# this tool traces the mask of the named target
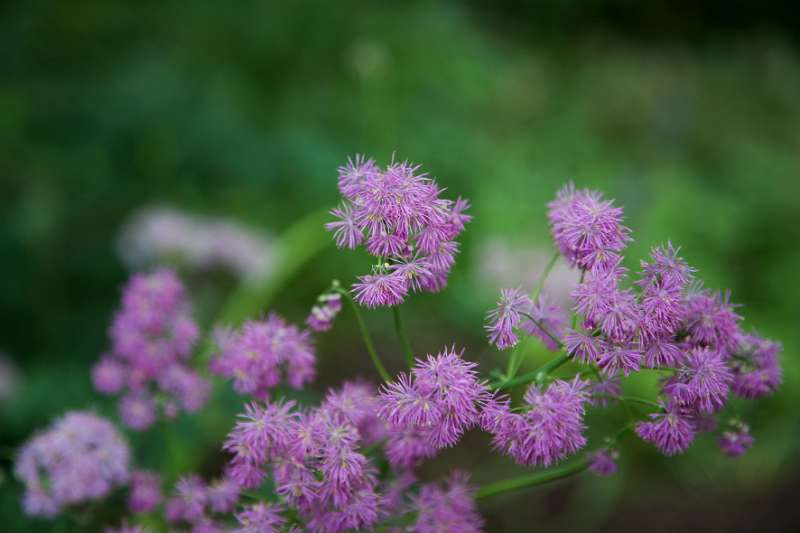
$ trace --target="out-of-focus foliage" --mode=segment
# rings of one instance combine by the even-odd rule
[[[166,202],[194,212],[230,216],[277,234],[305,213],[336,203],[335,169],[349,155],[362,151],[386,163],[394,154],[420,163],[452,192],[472,199],[474,220],[465,233],[463,251],[447,292],[412,297],[405,312],[417,351],[434,351],[456,342],[487,371],[506,362],[485,344],[481,320],[500,286],[487,286],[480,275],[482,243],[499,236],[520,247],[549,248],[544,205],[565,180],[600,189],[623,205],[634,236],[625,264],[634,269],[651,246],[671,239],[712,288],[730,287],[750,327],[784,342],[785,385],[776,397],[741,408],[758,441],[750,454],[737,461],[722,457],[708,438],[679,458],[665,460],[632,439],[623,447],[622,473],[611,480],[590,479],[488,502],[482,508],[492,531],[560,528],[621,530],[750,527],[766,519],[783,526],[798,518],[781,503],[797,480],[800,388],[798,349],[800,247],[800,56],[784,34],[760,23],[741,28],[730,17],[715,31],[671,35],[662,27],[657,39],[619,34],[627,19],[610,16],[604,30],[591,31],[591,15],[576,15],[568,2],[547,2],[547,20],[580,21],[581,36],[553,32],[525,2],[458,4],[454,2],[112,2],[97,0],[80,2],[19,1],[4,5],[0,24],[0,349],[13,356],[22,376],[15,399],[0,406],[0,445],[4,454],[0,512],[11,531],[50,531],[52,526],[20,516],[18,485],[8,477],[8,455],[35,429],[69,408],[93,407],[113,412],[92,393],[87,370],[106,346],[106,329],[126,273],[116,253],[115,235],[128,214],[145,203]],[[335,277],[346,282],[366,265],[367,258],[329,248],[279,292],[272,305],[293,320],[302,321],[315,296]],[[346,377],[371,374],[351,317],[344,313],[332,332],[319,341],[321,389]],[[227,396],[210,417],[179,421],[177,431],[192,463],[210,471],[219,465],[218,440],[230,427],[237,400]],[[487,438],[477,433],[428,469],[437,474],[456,464],[473,471],[476,482],[496,479],[519,468],[496,456],[487,459]],[[201,317],[209,321],[236,280],[223,276],[190,279]],[[377,311],[367,318],[394,371],[402,364],[387,312]],[[159,454],[163,434],[134,437],[142,463]],[[525,364],[532,367],[548,356],[537,350]],[[789,31],[792,25],[773,14],[771,21]],[[659,20],[656,11],[645,11],[644,21]],[[56,527],[75,528],[64,519]]]

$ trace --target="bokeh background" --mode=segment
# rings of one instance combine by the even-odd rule
[[[350,155],[363,152],[385,163],[395,156],[420,162],[450,193],[470,198],[475,218],[462,238],[463,252],[444,294],[412,296],[403,308],[416,351],[432,353],[453,342],[486,369],[505,365],[504,356],[488,348],[482,332],[483,316],[504,284],[530,283],[550,253],[544,205],[565,181],[601,189],[623,206],[634,237],[625,262],[634,269],[652,245],[672,240],[710,288],[731,288],[749,327],[784,343],[785,384],[778,395],[753,404],[736,404],[758,439],[753,451],[737,461],[720,455],[712,439],[701,439],[684,455],[668,460],[632,438],[624,442],[620,474],[608,480],[589,476],[481,502],[489,531],[762,531],[798,529],[800,371],[798,325],[800,318],[800,58],[791,3],[575,1],[368,2],[342,1],[253,2],[107,1],[59,2],[30,0],[5,2],[0,12],[0,343],[10,393],[0,396],[0,514],[4,531],[91,531],[122,513],[123,495],[116,496],[81,528],[64,519],[52,523],[23,518],[19,510],[20,487],[9,472],[14,449],[36,429],[68,409],[91,407],[113,416],[113,404],[94,395],[87,371],[106,346],[106,328],[128,273],[118,253],[118,232],[135,209],[162,203],[200,215],[231,217],[278,242],[281,232],[303,217],[336,204],[335,169]],[[367,269],[368,257],[326,247],[276,288],[268,307],[301,322],[317,294],[335,278],[347,282]],[[222,462],[217,448],[242,400],[223,391],[204,415],[177,420],[185,467],[213,475]],[[318,338],[320,378],[308,401],[346,377],[373,376],[350,314],[344,312],[332,332]],[[478,484],[520,471],[506,460],[487,453],[487,437],[477,432],[422,471],[431,478],[456,466],[469,469]],[[201,321],[208,326],[238,282],[231,274],[185,272]],[[368,322],[392,371],[402,364],[387,311],[370,312]],[[140,465],[161,467],[162,434],[131,435]],[[611,413],[611,421],[590,418],[596,440],[623,415]],[[537,366],[549,356],[538,348],[527,357],[525,367]],[[653,395],[653,384],[643,377],[631,385]]]

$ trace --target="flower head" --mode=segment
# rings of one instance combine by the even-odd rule
[[[549,204],[548,217],[553,237],[560,251],[570,265],[589,270],[604,269],[614,264],[619,257],[619,253],[630,239],[630,230],[622,224],[622,209],[614,206],[612,201],[605,200],[600,192],[583,189],[577,191],[572,183],[558,191],[556,199]]]
[[[519,288],[515,289],[502,289],[496,307],[488,312],[486,329],[489,335],[489,341],[499,349],[504,350],[517,344],[518,336],[514,330],[520,323],[524,313],[528,313],[533,305],[529,296]]]
[[[695,435],[695,427],[688,412],[684,408],[670,403],[660,412],[650,414],[650,421],[638,423],[635,429],[636,433],[644,440],[653,444],[664,454],[669,456],[681,453],[687,449],[694,439]]]
[[[719,440],[719,446],[723,453],[730,456],[735,457],[743,455],[754,443],[754,439],[750,433],[748,426],[740,421],[734,420],[722,434]]]
[[[411,527],[410,531],[417,533],[459,532],[470,533],[483,531],[484,522],[477,510],[474,498],[474,490],[468,483],[468,476],[459,472],[453,472],[442,486],[431,484],[422,485],[419,495],[413,498],[412,507],[417,513],[417,520]]]
[[[782,371],[778,358],[781,348],[779,343],[753,335],[743,335],[740,339],[736,356],[730,362],[734,374],[732,388],[735,394],[744,398],[753,399],[764,396],[773,392],[779,387],[782,381]]]
[[[103,498],[115,488],[127,483],[130,477],[128,445],[110,422],[90,412],[74,411],[57,420],[47,429],[39,433],[23,445],[14,467],[15,475],[25,486],[24,510],[28,515],[52,517],[64,507]]]
[[[150,511],[160,504],[162,499],[161,478],[156,472],[141,470],[133,472],[131,479],[131,486],[128,504],[130,510],[134,513],[145,513]]]
[[[458,244],[455,240],[471,217],[465,213],[470,203],[460,198],[454,201],[441,198],[442,191],[434,180],[419,171],[419,167],[406,162],[401,163],[393,162],[384,169],[378,167],[373,160],[358,156],[339,168],[339,188],[343,198],[343,204],[331,212],[336,219],[325,226],[331,232],[338,247],[354,249],[363,243],[369,253],[381,259],[376,271],[369,275],[359,277],[359,282],[353,288],[359,303],[368,307],[390,306],[401,303],[409,289],[435,292],[444,287],[458,251]]]
[[[604,448],[593,453],[590,458],[589,469],[596,474],[603,476],[609,476],[615,474],[618,468],[617,461],[619,454],[616,449],[608,448]]]

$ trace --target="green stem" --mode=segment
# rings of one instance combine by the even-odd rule
[[[572,317],[571,330],[575,330],[576,325],[578,316],[577,312],[575,312]],[[583,269],[582,268],[579,281],[579,285],[583,284],[586,271],[587,270]]]
[[[541,321],[535,318],[531,315],[524,312],[520,312],[520,314],[526,317],[540,328],[544,334],[548,336],[559,348],[563,348],[563,343],[556,337],[545,328]]]
[[[628,396],[620,396],[615,398],[625,402],[639,403],[639,404],[655,408],[661,410],[662,406],[656,402],[655,402],[641,398]]]
[[[522,345],[525,343],[526,339],[522,339],[512,350],[510,355],[507,369],[505,377],[506,380],[512,379],[515,375],[517,370],[520,365],[520,357],[519,355],[522,349]]]
[[[498,481],[484,486],[479,489],[475,495],[475,499],[481,499],[524,488],[535,486],[565,478],[579,473],[583,471],[588,467],[589,463],[588,459],[584,458],[580,460],[560,467],[541,472],[537,472],[521,476]]]
[[[495,389],[505,389],[513,387],[517,385],[529,383],[535,381],[543,381],[545,377],[571,359],[567,354],[563,354],[560,356],[552,360],[541,367],[531,372],[522,375],[516,378],[504,381],[495,385]]]
[[[415,361],[412,348],[406,333],[399,310],[399,306],[394,306],[392,307],[395,329],[404,353],[407,364],[411,369],[414,365]]]
[[[364,343],[375,367],[381,378],[385,381],[391,381],[391,378],[381,362],[376,350],[373,342],[357,304],[353,299],[349,292],[341,288],[336,291],[343,296],[348,301],[355,316]]]
[[[556,251],[551,258],[540,276],[535,290],[532,296],[534,302],[538,299],[543,289],[546,280],[559,257],[561,252]]]
[[[330,217],[328,208],[307,214],[282,233],[276,244],[278,260],[276,265],[262,275],[243,280],[228,298],[215,320],[214,324],[234,327],[240,325],[249,317],[264,309],[278,290],[308,261],[330,244],[331,240],[324,230],[324,224]],[[213,355],[215,348],[212,335],[208,335],[200,355],[200,361],[205,362]]]

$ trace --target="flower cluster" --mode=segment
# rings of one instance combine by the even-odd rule
[[[270,390],[279,384],[284,376],[286,380],[293,388],[299,389],[314,379],[316,358],[310,334],[287,322],[275,313],[270,313],[265,320],[250,321],[246,323],[237,331],[222,329],[217,331],[216,338],[219,352],[212,360],[210,367],[212,372],[232,379],[235,390],[242,394],[248,394],[260,399],[268,398]]]
[[[556,245],[568,264],[581,270],[581,281],[572,291],[578,328],[565,329],[559,309],[541,298],[535,302],[520,289],[503,289],[496,308],[489,312],[487,330],[490,342],[501,349],[516,345],[522,333],[538,336],[551,350],[561,348],[573,360],[592,366],[598,382],[591,386],[593,404],[602,406],[620,395],[619,378],[649,367],[667,372],[661,383],[661,410],[637,426],[637,433],[667,454],[680,453],[689,446],[698,432],[726,405],[732,392],[742,397],[753,399],[775,391],[782,378],[777,356],[781,345],[741,331],[739,317],[727,293],[716,293],[703,289],[695,280],[695,273],[671,243],[651,249],[650,260],[641,261],[641,271],[631,283],[626,268],[621,265],[623,249],[630,238],[630,230],[622,225],[622,210],[596,192],[576,189],[570,185],[560,191],[549,207],[548,216]],[[502,446],[517,446],[514,438],[500,438]]]
[[[53,423],[51,427],[36,435],[23,446],[15,465],[15,476],[25,484],[24,509],[27,514],[52,517],[65,507],[103,498],[115,488],[128,482],[130,474],[128,445],[110,422],[90,412],[74,411],[67,414]]]
[[[312,532],[335,532],[372,527],[380,518],[377,470],[360,450],[361,443],[378,440],[384,427],[374,416],[374,396],[364,384],[349,383],[337,391],[331,391],[319,407],[308,411],[297,410],[293,402],[250,404],[225,443],[225,449],[233,455],[229,471],[232,478],[243,487],[257,487],[271,469],[276,492],[286,504],[297,512]],[[253,529],[258,523],[280,524],[283,519],[278,508],[261,509],[257,507],[237,516],[242,526]]]
[[[396,381],[386,384],[380,394],[379,416],[390,426],[386,448],[387,458],[396,467],[414,466],[420,459],[432,456],[439,449],[455,445],[464,432],[478,424],[482,405],[490,398],[488,386],[480,380],[475,370],[476,364],[464,360],[452,347],[435,356],[428,356],[426,360],[418,360],[410,375],[401,374]]]
[[[186,364],[198,335],[198,329],[191,317],[184,287],[173,271],[162,269],[147,275],[135,274],[124,287],[121,305],[114,318],[110,331],[111,351],[102,357],[92,370],[92,377],[95,388],[103,394],[125,393],[119,403],[119,414],[124,424],[136,430],[145,430],[155,422],[159,405],[166,417],[173,418],[181,409],[194,413],[207,401],[210,384]]]
[[[342,309],[341,294],[334,292],[323,294],[319,296],[316,304],[312,307],[309,315],[306,320],[308,327],[314,331],[321,332],[330,330],[334,319]]]
[[[134,213],[121,232],[118,243],[119,252],[124,262],[134,271],[167,261],[178,261],[182,265],[201,270],[224,268],[241,277],[266,276],[275,262],[275,252],[273,244],[267,237],[228,219],[196,216],[171,207],[154,206],[144,208]]]
[[[161,503],[163,498],[161,477],[156,472],[144,470],[133,471],[131,476],[130,489],[128,504],[130,511],[134,513],[146,513],[152,511]]]
[[[492,399],[483,410],[481,417],[481,425],[484,430],[492,434],[494,448],[509,455],[518,463],[524,465],[541,465],[548,466],[576,452],[585,446],[584,426],[585,405],[589,397],[587,390],[589,383],[576,376],[572,381],[555,380],[546,388],[536,384],[532,384],[524,396],[525,405],[522,412],[512,412],[509,399],[501,396]]]
[[[175,485],[173,494],[167,501],[165,505],[165,516],[168,522],[173,525],[184,524],[191,526],[191,530],[207,533],[221,533],[228,530],[225,526],[225,518],[235,510],[240,496],[240,486],[227,477],[223,477],[208,485],[198,474],[190,474],[179,479]]]
[[[428,533],[451,532],[476,533],[483,531],[483,520],[476,508],[474,498],[474,490],[468,483],[469,476],[461,472],[454,472],[441,486],[433,484],[423,484],[418,495],[413,498],[413,509],[417,514],[417,519],[409,530],[414,533]]]
[[[419,172],[419,167],[406,162],[400,163],[393,162],[385,169],[379,168],[373,160],[358,156],[339,169],[339,188],[344,200],[342,205],[331,212],[338,219],[325,226],[332,232],[338,247],[353,249],[363,244],[369,253],[379,259],[370,274],[362,276],[353,287],[358,303],[370,308],[401,304],[410,290],[436,292],[445,286],[459,248],[456,239],[471,218],[464,213],[469,206],[468,202],[460,198],[454,201],[439,197],[442,191],[434,180]]]

